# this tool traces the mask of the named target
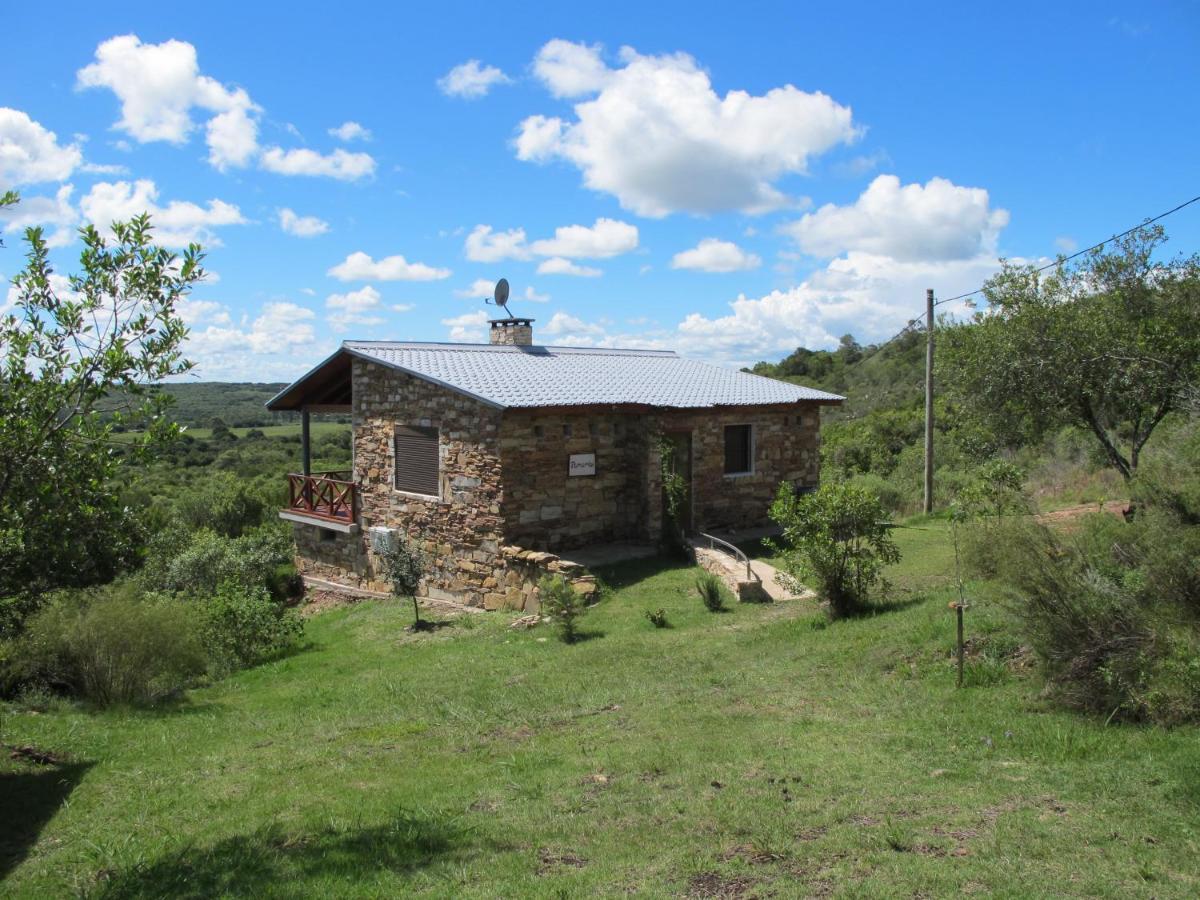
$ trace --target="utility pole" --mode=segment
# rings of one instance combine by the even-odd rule
[[[927,334],[925,392],[924,498],[923,509],[926,514],[931,513],[933,509],[933,425],[934,421],[933,402],[934,391],[933,382],[934,347],[934,289],[928,289],[926,293],[926,318]]]

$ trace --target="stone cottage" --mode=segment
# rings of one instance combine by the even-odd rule
[[[765,526],[769,505],[782,481],[807,489],[818,482],[820,406],[842,402],[836,395],[679,357],[671,351],[554,347],[533,344],[531,319],[492,320],[490,344],[346,341],[338,351],[268,402],[268,408],[302,413],[302,470],[289,476],[289,503],[280,515],[293,523],[299,568],[308,578],[360,589],[387,591],[377,557],[398,530],[422,546],[427,560],[426,595],[476,606],[524,608],[538,577],[547,570],[572,575],[575,566],[559,557],[573,550],[611,542],[658,542],[664,526],[663,457],[688,485],[681,515],[686,530],[699,533]],[[351,413],[353,422],[352,467],[347,472],[312,472],[308,436],[310,413]]]

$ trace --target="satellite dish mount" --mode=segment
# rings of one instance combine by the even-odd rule
[[[485,304],[493,304],[503,309],[510,320],[515,318],[507,306],[510,292],[508,280],[502,277],[496,284],[492,299],[485,298]]]

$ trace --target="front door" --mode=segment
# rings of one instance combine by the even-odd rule
[[[689,432],[667,432],[664,437],[669,449],[667,460],[667,467],[670,472],[679,476],[682,483],[682,490],[678,510],[678,524],[684,533],[690,533],[693,529],[692,486],[692,436]],[[668,516],[670,507],[664,486],[664,525]]]

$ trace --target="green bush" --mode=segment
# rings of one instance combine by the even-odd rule
[[[859,487],[844,483],[827,483],[811,494],[797,496],[789,484],[782,485],[770,511],[771,518],[783,528],[781,543],[771,544],[781,555],[784,574],[792,589],[799,592],[801,581],[812,578],[816,591],[828,604],[830,617],[835,619],[853,615],[866,610],[880,586],[887,586],[880,577],[884,565],[899,561],[899,552],[884,522],[885,512],[878,498]]]
[[[1026,637],[1037,654],[1053,690],[1066,704],[1114,718],[1171,723],[1200,720],[1200,629],[1193,611],[1197,608],[1197,556],[1200,538],[1195,527],[1182,527],[1159,511],[1149,510],[1130,524],[1106,514],[1087,518],[1076,533],[1063,537],[1039,525],[1014,523],[992,533],[1003,546],[998,576],[1006,584]]]
[[[248,588],[259,586],[285,588],[287,583],[275,579],[279,568],[291,564],[292,548],[288,535],[277,528],[264,528],[238,538],[228,538],[208,530],[188,533],[177,530],[166,530],[152,541],[139,578],[147,590],[204,598],[211,597],[223,582],[232,580]]]
[[[566,643],[574,643],[579,637],[579,620],[587,613],[586,600],[567,582],[560,576],[542,577],[539,583],[540,607],[542,614],[549,617],[557,629],[560,640]]]
[[[236,538],[262,525],[273,503],[250,483],[225,472],[215,472],[209,477],[186,490],[176,498],[174,503],[175,515],[183,526],[192,531],[209,530],[223,536]]]
[[[254,665],[285,652],[298,642],[303,632],[303,622],[295,612],[274,601],[264,587],[247,587],[231,580],[221,584],[214,596],[201,605],[202,638],[214,671],[219,674]]]
[[[719,577],[709,571],[703,571],[696,578],[696,588],[699,596],[706,609],[711,612],[720,612],[725,610],[727,590]]]
[[[646,610],[644,611],[647,618],[655,628],[660,629],[670,628],[670,626],[665,609],[660,608],[656,610]]]
[[[140,596],[130,584],[57,595],[29,619],[24,634],[9,646],[7,680],[10,684],[39,685],[80,696],[102,706],[122,703],[150,704],[182,689],[207,666],[195,611],[186,605],[168,599]]]

